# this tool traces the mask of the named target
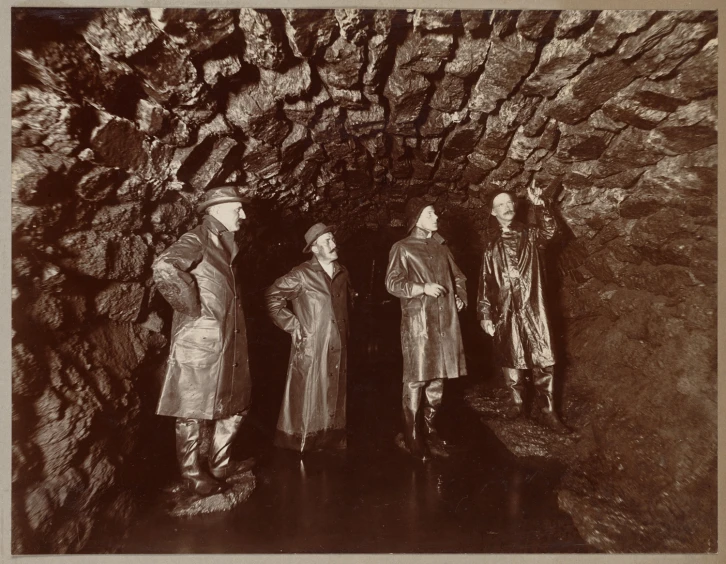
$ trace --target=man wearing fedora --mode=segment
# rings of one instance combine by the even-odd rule
[[[245,321],[233,264],[238,251],[235,234],[245,216],[243,205],[246,201],[234,186],[222,186],[206,192],[197,208],[199,213],[206,212],[201,223],[164,251],[153,264],[155,286],[174,309],[169,358],[157,410],[158,415],[175,417],[176,451],[183,482],[188,489],[197,495],[210,495],[226,489],[224,481],[236,468],[230,460],[230,448],[237,432],[248,411],[251,391]],[[214,420],[214,426],[208,458],[208,468],[203,464],[200,454],[201,425],[204,420]]]
[[[346,405],[347,345],[349,333],[348,306],[354,294],[347,269],[338,263],[337,247],[332,228],[322,223],[316,223],[306,232],[304,253],[312,252],[312,257],[275,281],[266,291],[266,303],[272,322],[292,335],[291,351],[283,400],[278,420],[275,441],[276,446],[295,450],[300,453],[327,448],[341,449],[346,447]],[[292,302],[292,310],[288,308],[288,302]]]
[[[425,460],[429,453],[441,457],[447,456],[446,443],[436,430],[435,418],[442,401],[445,380],[467,374],[458,314],[467,304],[466,278],[456,264],[444,238],[438,234],[438,219],[434,207],[421,198],[413,197],[406,204],[407,237],[395,243],[391,249],[386,277],[386,287],[389,293],[400,298],[402,311],[401,328],[401,341],[403,357],[403,411],[405,448],[418,460]]]

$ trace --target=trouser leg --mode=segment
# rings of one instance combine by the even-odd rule
[[[421,406],[424,389],[426,382],[404,382],[403,387],[402,401],[404,425],[404,437],[406,445],[410,453],[418,458],[422,458],[426,452],[425,443],[423,439],[420,421],[422,413]]]
[[[524,395],[525,389],[524,374],[523,370],[511,368],[502,367],[502,372],[505,380],[505,384],[509,391],[511,400],[511,404],[506,416],[513,418],[520,416],[524,411]]]
[[[533,383],[538,400],[538,405],[542,411],[554,412],[554,366],[548,367],[536,367],[532,369]]]
[[[564,425],[556,414],[554,407],[554,365],[547,367],[537,367],[533,368],[533,382],[541,411],[541,421],[552,430],[559,434],[568,434],[572,431]]]
[[[214,420],[214,429],[209,456],[210,473],[217,479],[223,479],[228,477],[235,468],[230,462],[231,448],[233,442],[239,429],[247,415],[248,410],[223,419]]]
[[[175,423],[176,439],[176,453],[183,481],[197,494],[206,495],[217,493],[223,489],[223,485],[202,470],[200,460],[200,441],[201,421],[195,419],[177,418]]]

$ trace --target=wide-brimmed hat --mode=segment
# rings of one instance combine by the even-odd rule
[[[434,204],[420,197],[412,197],[407,202],[405,207],[406,227],[407,233],[411,231],[416,224],[421,214],[425,208]]]
[[[250,199],[240,194],[236,186],[221,186],[208,190],[197,205],[197,211],[200,213],[213,205],[232,202],[239,202],[245,204],[249,203]]]
[[[334,226],[327,226],[323,223],[317,223],[310,227],[307,231],[304,237],[306,242],[306,246],[303,250],[304,253],[310,252],[311,248],[318,238],[322,235],[333,231]]]

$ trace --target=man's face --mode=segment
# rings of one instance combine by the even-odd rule
[[[492,210],[491,214],[497,218],[499,222],[508,225],[513,219],[515,215],[515,202],[508,193],[502,193],[495,197],[492,203]]]
[[[333,234],[329,232],[320,236],[312,247],[312,251],[319,260],[326,261],[333,261],[338,259],[337,245]]]
[[[237,202],[226,202],[228,203],[217,204],[210,209],[210,213],[224,225],[229,231],[234,232],[239,230],[241,225],[241,220],[246,218],[246,214],[245,214],[241,203]]]
[[[420,215],[416,225],[421,228],[431,232],[437,231],[438,227],[438,217],[435,212],[433,206],[428,206],[423,209]]]

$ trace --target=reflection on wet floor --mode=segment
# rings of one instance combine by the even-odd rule
[[[349,450],[332,453],[314,453],[300,457],[294,453],[266,446],[255,472],[259,484],[248,502],[230,512],[183,519],[166,517],[150,498],[146,510],[126,536],[121,551],[127,553],[411,553],[466,552],[471,553],[594,552],[580,538],[569,516],[557,508],[556,489],[562,469],[518,461],[459,399],[465,381],[447,384],[448,397],[440,418],[442,435],[456,442],[452,457],[421,464],[410,460],[394,446],[393,437],[397,429],[397,401],[379,401],[391,374],[374,376],[349,397]]]

